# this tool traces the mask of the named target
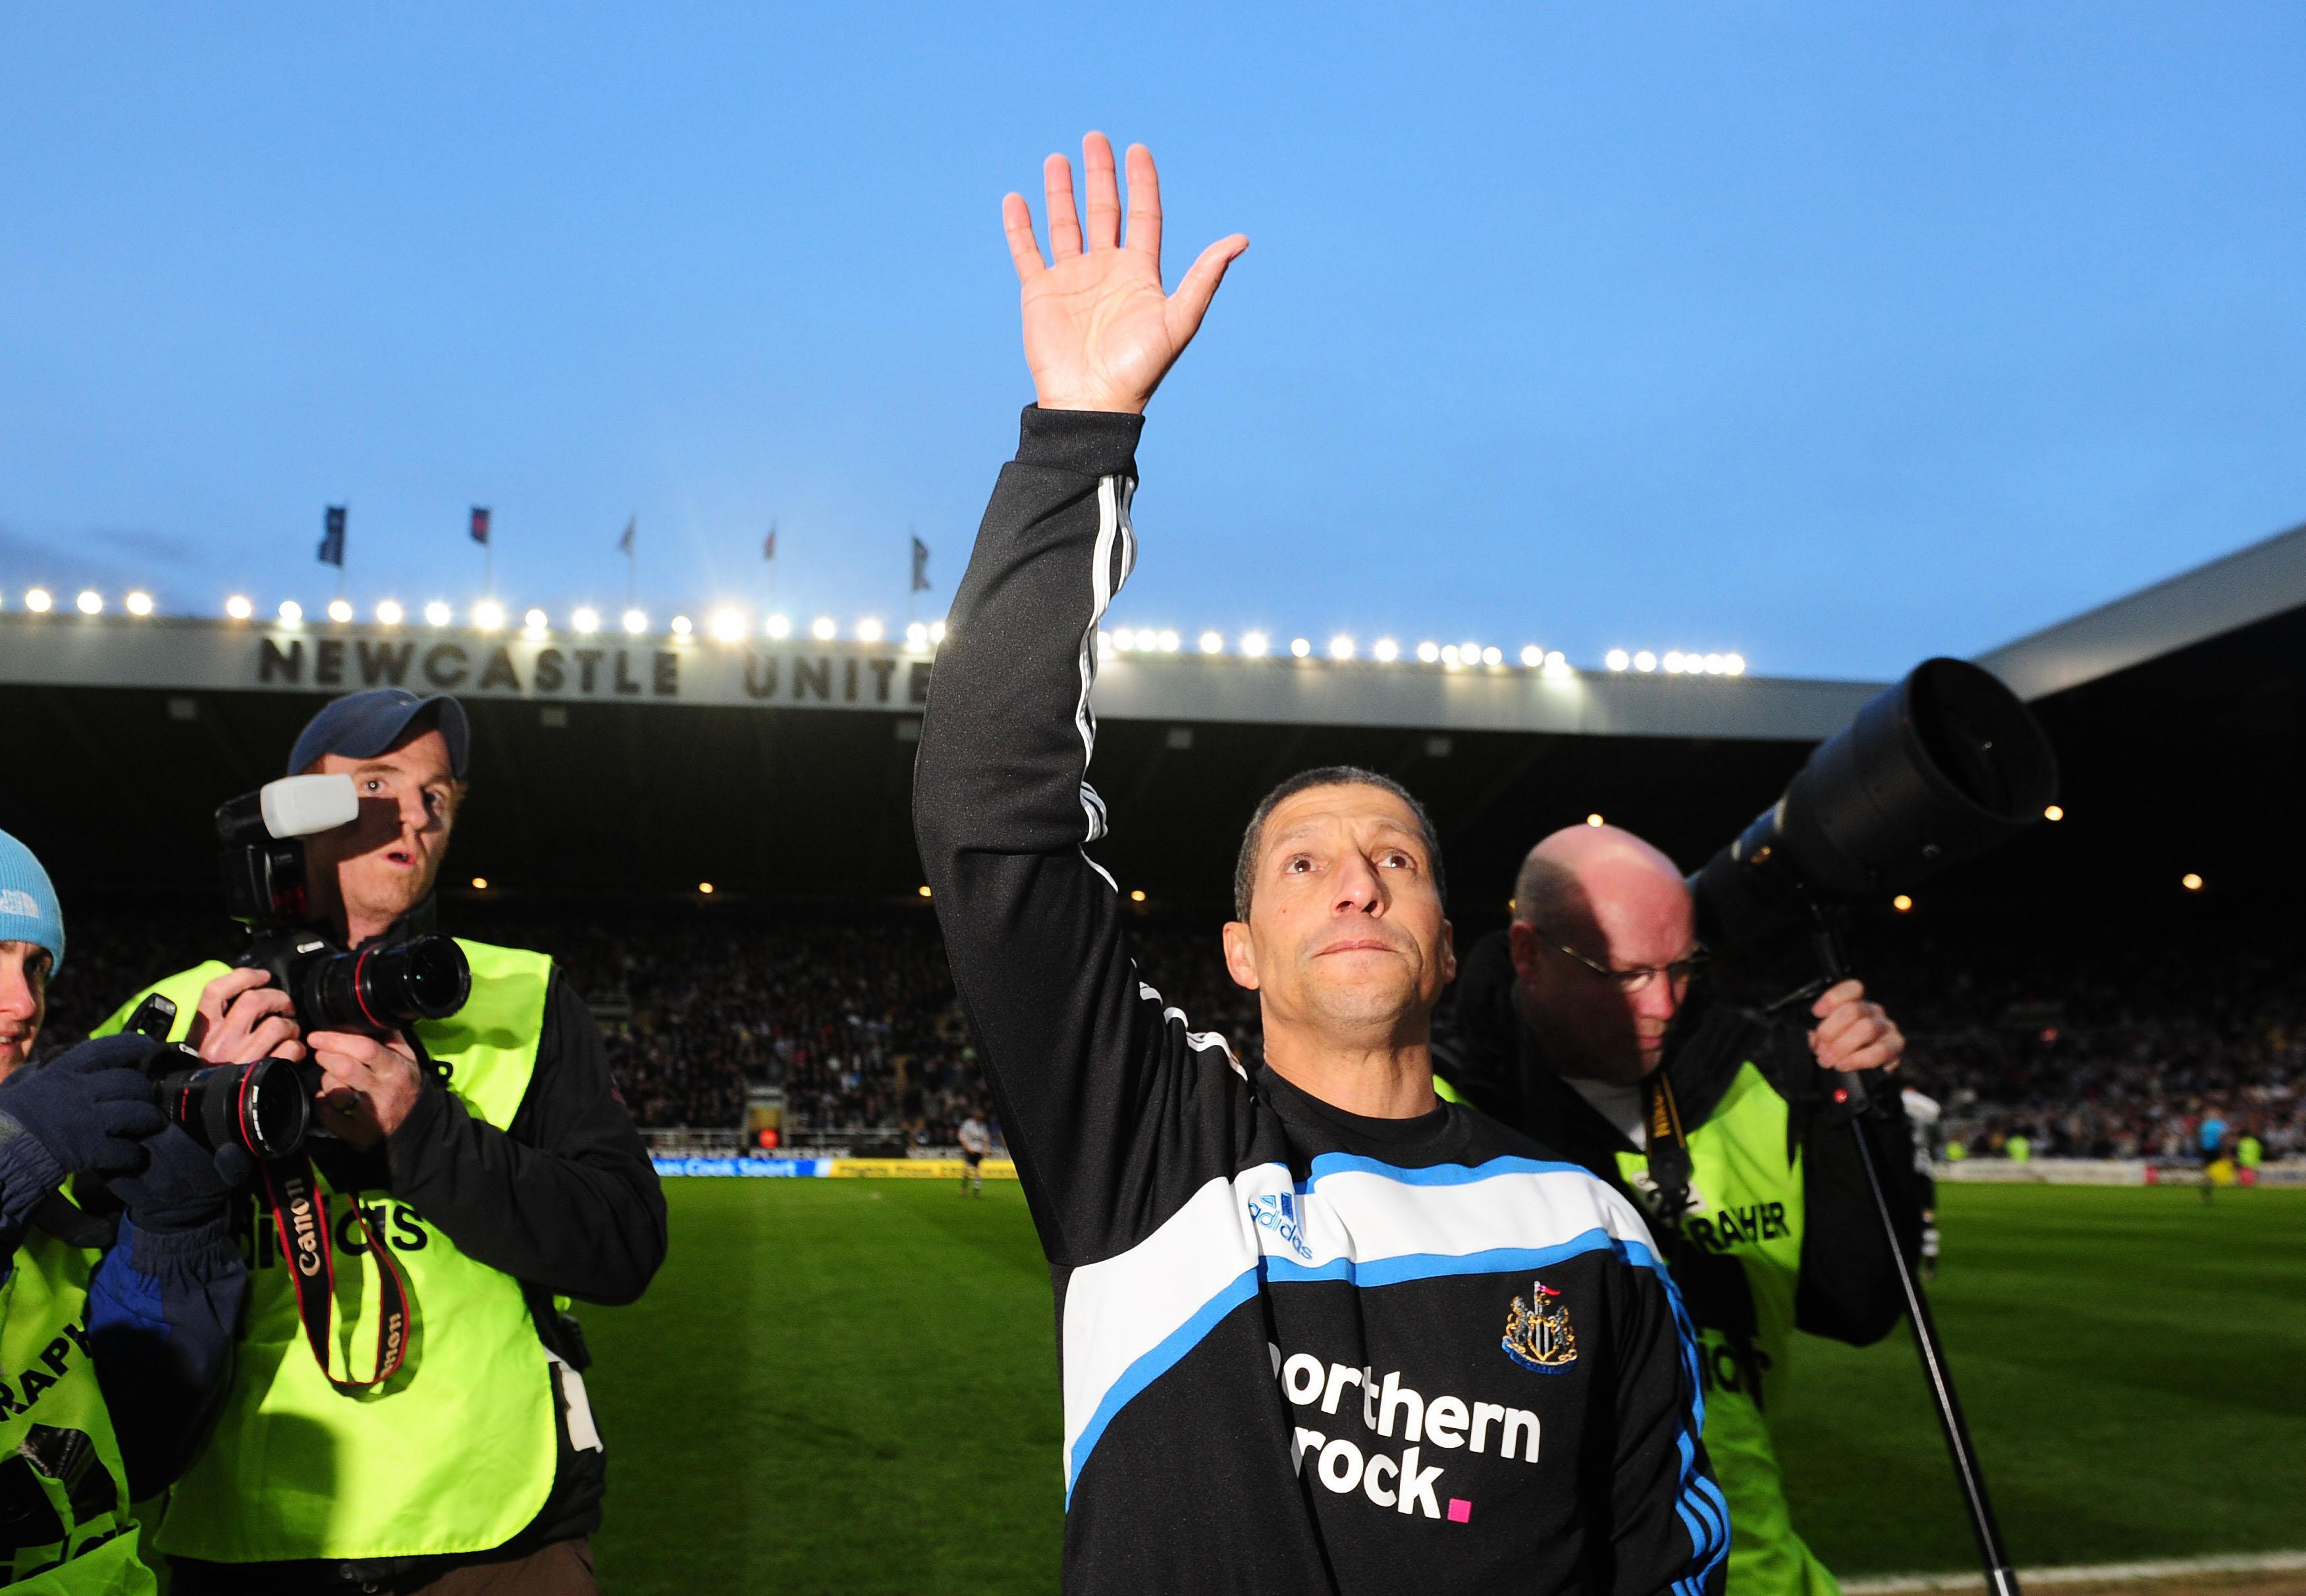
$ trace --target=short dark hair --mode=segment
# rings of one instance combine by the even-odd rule
[[[1235,918],[1248,920],[1255,872],[1262,843],[1262,832],[1273,811],[1285,800],[1301,792],[1320,787],[1357,785],[1375,788],[1399,798],[1412,813],[1427,851],[1436,892],[1446,903],[1446,885],[1442,853],[1435,827],[1426,808],[1413,794],[1395,780],[1362,767],[1336,765],[1308,769],[1283,781],[1260,801],[1244,831],[1234,873],[1234,888]]]

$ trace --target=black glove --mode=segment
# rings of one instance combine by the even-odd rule
[[[125,1206],[130,1221],[140,1230],[154,1233],[192,1230],[225,1216],[227,1195],[245,1183],[255,1171],[254,1161],[239,1145],[228,1143],[211,1154],[178,1126],[170,1123],[143,1144],[149,1156],[149,1165],[140,1174],[114,1176],[107,1183]]]
[[[21,1217],[73,1174],[121,1174],[142,1168],[146,1156],[143,1141],[167,1124],[141,1067],[158,1044],[132,1033],[85,1043],[36,1069],[19,1070],[0,1085],[0,1214]]]

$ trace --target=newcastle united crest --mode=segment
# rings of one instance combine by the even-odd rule
[[[1516,1363],[1542,1373],[1558,1373],[1569,1369],[1576,1360],[1576,1343],[1562,1293],[1533,1278],[1532,1296],[1527,1302],[1516,1295],[1512,1302],[1500,1346]]]

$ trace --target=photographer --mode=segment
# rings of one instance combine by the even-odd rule
[[[580,1331],[556,1298],[620,1304],[637,1299],[663,1258],[664,1202],[645,1148],[614,1091],[600,1034],[579,996],[543,954],[460,941],[471,970],[470,996],[456,1014],[387,1035],[305,1028],[294,1000],[261,970],[208,964],[160,983],[203,1058],[223,1064],[309,1055],[320,1072],[315,1153],[328,1225],[346,1272],[363,1276],[360,1327],[397,1325],[385,1290],[403,1276],[414,1322],[398,1370],[374,1385],[324,1370],[299,1336],[300,1302],[269,1214],[248,1213],[255,1284],[247,1354],[210,1443],[176,1491],[159,1536],[179,1596],[376,1590],[566,1592],[596,1590],[587,1537],[598,1525],[604,1478],[603,1455],[579,1373],[587,1361]],[[346,950],[394,948],[431,931],[434,890],[465,788],[469,725],[456,700],[376,688],[332,701],[303,729],[288,771],[352,777],[359,817],[304,843],[312,921]],[[380,1328],[377,1371],[389,1368]]]
[[[149,1592],[157,1587],[138,1553],[139,1527],[130,1505],[166,1488],[200,1444],[232,1374],[234,1333],[246,1296],[246,1273],[228,1232],[227,1181],[245,1174],[244,1159],[215,1159],[162,1116],[144,1068],[156,1046],[140,1036],[82,1044],[43,1065],[30,1062],[46,1017],[47,987],[65,952],[61,910],[45,870],[18,840],[0,832],[0,1583],[14,1592]],[[73,1176],[102,1179],[127,1212],[116,1224],[81,1210],[60,1190]]]
[[[1707,1397],[1704,1437],[1731,1511],[1729,1596],[1818,1596],[1837,1587],[1792,1528],[1765,1417],[1785,1379],[1793,1328],[1864,1345],[1889,1333],[1903,1310],[1892,1260],[1850,1139],[1830,1109],[1832,1073],[1894,1068],[1904,1045],[1897,1028],[1854,980],[1828,989],[1805,1014],[1776,1020],[1738,1010],[1709,987],[1697,951],[1692,894],[1670,858],[1619,828],[1578,825],[1549,836],[1529,854],[1517,880],[1513,924],[1475,945],[1464,962],[1452,1033],[1436,1047],[1436,1068],[1452,1088],[1634,1195],[1648,1212],[1699,1334]],[[1911,1191],[1897,1179],[1914,1162],[1896,1091],[1874,1090],[1866,1126],[1911,1253],[1920,1220]]]

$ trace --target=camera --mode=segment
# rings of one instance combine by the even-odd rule
[[[356,821],[360,807],[350,776],[320,774],[284,778],[223,804],[216,815],[227,913],[250,929],[250,943],[235,964],[268,970],[275,986],[290,995],[297,1021],[305,1030],[361,1030],[380,1033],[457,1012],[469,996],[471,972],[462,950],[448,936],[423,935],[394,946],[346,952],[313,926],[303,839]]]
[[[1909,886],[1947,866],[1983,855],[2038,819],[2056,795],[2059,772],[2048,738],[2026,706],[1997,679],[1975,664],[1943,657],[1932,659],[1862,706],[1850,725],[1817,747],[1780,798],[1691,877],[1701,939],[1717,953],[1763,964],[1801,933],[1810,935],[1812,962],[1837,965],[1833,927],[1841,908],[1855,900]]]
[[[178,1010],[174,1001],[155,993],[141,1003],[123,1028],[162,1043],[145,1065],[164,1114],[209,1152],[235,1143],[262,1160],[288,1158],[301,1149],[312,1127],[313,1102],[320,1088],[320,1070],[311,1063],[269,1058],[245,1064],[208,1064],[190,1046],[166,1043]]]

